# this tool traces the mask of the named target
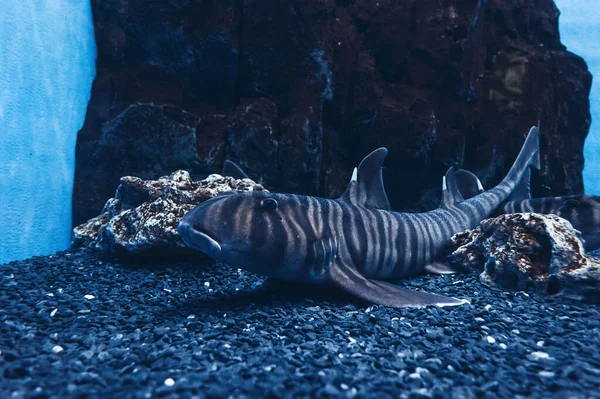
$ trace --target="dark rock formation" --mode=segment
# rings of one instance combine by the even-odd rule
[[[253,176],[275,190],[332,196],[341,193],[353,169],[366,153],[382,145],[390,149],[385,178],[392,205],[396,210],[424,208],[439,204],[439,178],[452,163],[476,173],[487,188],[498,182],[510,167],[529,127],[541,121],[542,172],[534,178],[534,195],[543,196],[582,193],[583,144],[590,122],[588,96],[592,79],[582,59],[566,51],[558,38],[558,11],[552,0],[469,1],[434,0],[375,1],[357,0],[298,1],[226,0],[220,1],[92,0],[98,51],[97,74],[84,127],[79,133],[74,198],[74,223],[80,223],[97,214],[124,174],[155,178],[182,167],[198,175],[217,170],[227,157],[240,164]]]
[[[550,294],[562,294],[593,302],[600,303],[600,260],[586,254],[578,231],[574,229],[568,221],[557,216],[531,213],[506,214],[482,221],[476,229],[457,234],[452,237],[453,244],[458,248],[448,257],[451,262],[473,270],[483,270],[480,276],[482,280],[501,287],[519,290],[531,289]]]
[[[73,246],[86,246],[106,252],[117,253],[139,254],[158,253],[189,252],[176,231],[180,219],[190,210],[198,204],[223,192],[232,190],[245,191],[265,189],[248,178],[239,180],[218,175],[212,175],[199,182],[192,181],[187,171],[179,170],[168,176],[162,177],[155,181],[145,181],[136,177],[126,176],[122,178],[114,197],[107,201],[100,215],[74,228],[73,233]]]

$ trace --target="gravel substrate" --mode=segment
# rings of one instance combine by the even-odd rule
[[[403,285],[472,300],[470,306],[399,310],[362,303],[332,288],[273,283],[255,275],[206,261],[165,265],[149,264],[119,264],[82,249],[0,266],[0,398],[43,397],[209,397],[378,397],[440,398],[551,397],[600,397],[600,308],[562,298],[502,291],[484,286],[475,275],[429,276],[403,281]]]

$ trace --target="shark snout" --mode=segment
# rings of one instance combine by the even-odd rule
[[[182,239],[187,246],[201,251],[210,255],[221,252],[221,245],[214,239],[207,234],[195,228],[193,224],[185,216],[179,224],[177,230]]]

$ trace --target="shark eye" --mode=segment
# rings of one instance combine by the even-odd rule
[[[260,204],[263,209],[269,210],[273,210],[277,209],[278,205],[277,201],[273,198],[266,198],[262,200]]]

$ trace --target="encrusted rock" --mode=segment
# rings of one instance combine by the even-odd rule
[[[482,270],[481,279],[492,284],[507,288],[522,290],[533,289],[550,294],[561,294],[600,303],[600,260],[586,254],[578,231],[566,220],[554,215],[545,215],[533,213],[503,214],[495,218],[483,220],[477,228],[454,235],[451,240],[457,249],[449,256],[451,262],[471,269]]]
[[[155,250],[185,250],[186,248],[176,231],[179,220],[190,210],[198,204],[223,192],[233,190],[242,191],[265,190],[262,186],[249,179],[235,179],[214,174],[201,181],[192,181],[187,171],[179,170],[170,175],[162,177],[157,180],[145,180],[130,176],[122,177],[114,197],[107,201],[100,215],[74,228],[73,233],[73,246],[87,246],[100,250],[114,253],[125,252],[132,254],[140,254]]]

